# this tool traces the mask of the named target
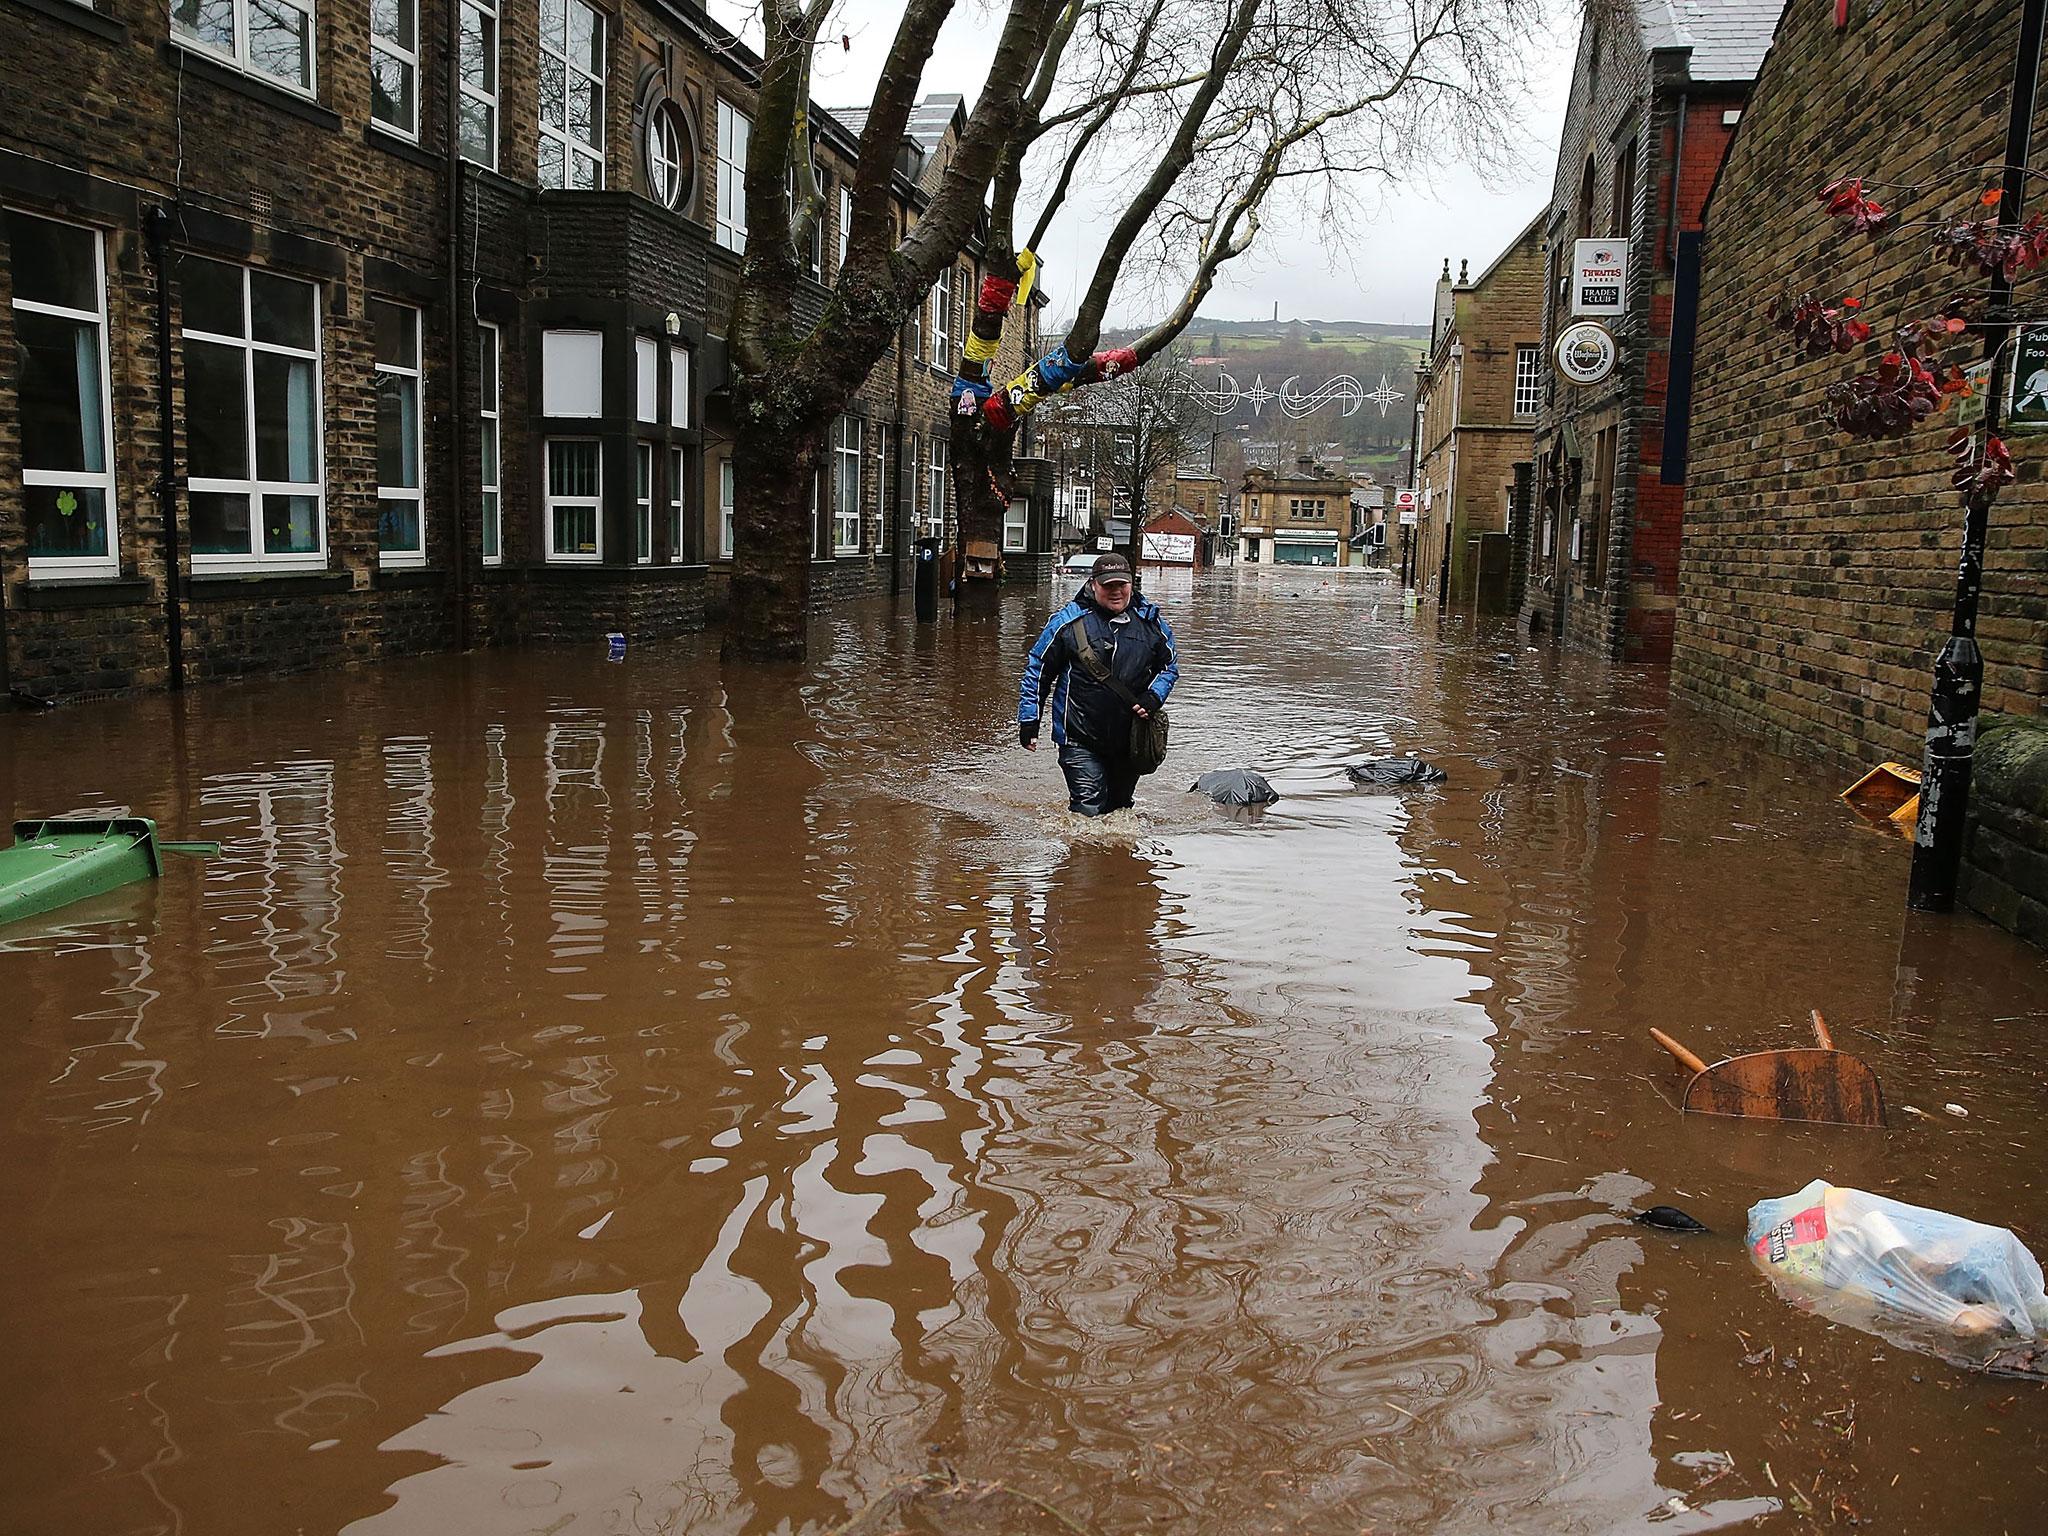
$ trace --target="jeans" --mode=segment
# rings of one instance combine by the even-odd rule
[[[1127,757],[1109,757],[1071,740],[1059,746],[1058,759],[1069,788],[1071,812],[1095,818],[1131,806],[1140,774]]]

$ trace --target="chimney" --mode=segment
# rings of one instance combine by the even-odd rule
[[[1446,256],[1441,274],[1436,283],[1430,349],[1433,354],[1436,346],[1448,329],[1454,315],[1454,285],[1451,278],[1449,260]]]

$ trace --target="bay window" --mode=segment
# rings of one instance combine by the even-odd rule
[[[119,567],[112,468],[103,241],[98,231],[9,211],[3,216],[11,254],[21,477],[31,574],[117,574]]]
[[[171,0],[170,17],[173,40],[220,56],[237,69],[303,95],[312,96],[315,87],[314,0]]]
[[[669,415],[668,424],[671,428],[686,429],[690,426],[691,361],[689,349],[672,345],[669,349],[670,366],[669,383]]]
[[[595,563],[601,560],[602,463],[599,442],[594,439],[550,439],[546,445],[546,499],[547,559],[571,563]]]
[[[652,558],[653,465],[654,452],[652,443],[638,442],[636,447],[635,559],[639,563],[649,563]]]
[[[1021,498],[1011,500],[1006,509],[1003,527],[1002,549],[1006,552],[1023,552],[1027,547],[1028,502]]]
[[[540,43],[539,100],[539,184],[552,189],[596,190],[605,186],[605,45],[603,16],[581,0],[539,0]]]
[[[194,568],[324,567],[324,495],[322,471],[318,291],[312,283],[187,255],[180,262],[188,512]]]
[[[378,462],[378,542],[380,563],[387,566],[424,564],[421,392],[420,310],[372,298],[367,305],[375,336]]]

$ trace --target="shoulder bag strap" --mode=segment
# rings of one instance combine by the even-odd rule
[[[1142,699],[1117,677],[1093,646],[1086,632],[1085,617],[1077,617],[1069,626],[1072,633],[1072,644],[1077,658],[1095,681],[1109,688],[1130,706],[1157,710],[1159,706],[1156,696],[1148,700]]]

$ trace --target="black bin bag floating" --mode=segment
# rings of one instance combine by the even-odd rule
[[[1264,805],[1276,801],[1280,796],[1262,775],[1253,770],[1241,768],[1204,773],[1190,787],[1191,791],[1206,793],[1216,804],[1232,806]]]
[[[1396,787],[1441,784],[1447,777],[1442,769],[1424,760],[1403,757],[1371,760],[1363,763],[1346,765],[1345,773],[1356,784],[1369,787]]]

